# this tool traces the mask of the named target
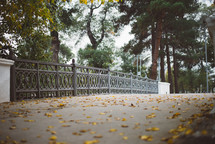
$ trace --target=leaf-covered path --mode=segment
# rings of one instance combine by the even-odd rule
[[[10,103],[4,103],[0,104],[0,143],[12,143],[47,144],[45,143],[90,144],[98,143],[105,144],[141,144],[146,143],[157,144],[174,143],[180,135],[192,135],[196,133],[190,125],[199,119],[203,118],[202,116],[210,110],[212,109],[215,103],[215,94],[192,94],[170,95],[105,95],[93,96],[71,97],[54,98],[38,100],[34,100]],[[207,129],[200,131],[200,135],[209,135]]]

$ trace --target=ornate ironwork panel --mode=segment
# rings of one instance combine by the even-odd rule
[[[11,67],[11,75],[12,79],[11,84],[12,89],[11,100],[15,101],[16,100],[28,99],[41,98],[54,97],[69,96],[84,95],[97,94],[120,93],[134,93],[138,94],[149,93],[158,93],[158,82],[154,80],[133,75],[132,73],[128,74],[114,71],[110,71],[109,69],[103,69],[76,65],[74,60],[72,65],[53,63],[48,63],[35,61],[21,60],[15,60],[15,65]]]

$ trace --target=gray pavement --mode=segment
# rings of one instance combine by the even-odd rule
[[[71,97],[53,98],[37,100],[33,100],[10,103],[0,103],[0,143],[14,143],[45,144],[51,143],[72,144],[92,144],[96,143],[105,144],[140,144],[144,143],[155,144],[175,143],[179,137],[179,139],[184,136],[194,135],[196,131],[192,125],[202,119],[204,119],[204,115],[208,113],[212,109],[215,104],[215,94],[189,94],[155,95],[146,94],[142,95],[137,94],[135,95],[128,94],[124,95],[119,95],[114,94],[110,95],[85,96],[75,97]],[[211,131],[203,128],[198,133],[201,135],[213,137],[215,141],[215,133],[211,135]]]

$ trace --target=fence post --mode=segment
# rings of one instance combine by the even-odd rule
[[[130,72],[130,89],[131,95],[133,93],[132,89],[133,85],[133,80],[132,79],[133,75],[131,71]]]
[[[110,71],[110,67],[108,67],[108,92],[110,95],[111,91],[111,81],[110,83],[111,78]]]
[[[57,91],[56,92],[56,96],[59,97],[59,76],[58,69],[58,65],[55,66],[56,76],[56,87]]]
[[[90,79],[89,68],[87,68],[87,94],[90,95]]]
[[[15,62],[14,65],[11,66],[10,73],[10,101],[16,101],[17,100],[16,93],[16,82],[15,67]],[[16,62],[15,59],[14,61]]]
[[[73,86],[74,92],[74,96],[77,96],[77,74],[75,62],[75,59],[72,60],[73,70]]]
[[[155,93],[158,94],[159,93],[158,90],[158,81],[156,81],[156,87],[155,85],[156,88]]]
[[[98,86],[99,88],[98,93],[100,94],[102,90],[101,89],[101,81],[100,83],[101,79],[101,73],[99,69],[98,82]]]
[[[38,93],[38,98],[40,98],[40,81],[39,68],[39,62],[36,63],[37,67],[37,88],[38,92],[37,95]]]
[[[148,84],[147,80],[147,78],[148,80],[147,75],[145,75],[145,92],[147,95],[148,89]]]

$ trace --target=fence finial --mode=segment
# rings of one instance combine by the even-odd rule
[[[75,59],[72,59],[72,64],[75,64]]]
[[[110,71],[110,65],[108,65],[108,71]]]

